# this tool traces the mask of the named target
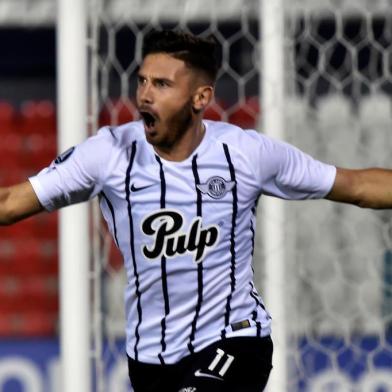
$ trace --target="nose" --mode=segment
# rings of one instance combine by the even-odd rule
[[[151,84],[147,82],[144,83],[138,86],[138,94],[139,100],[141,103],[150,104],[153,102],[153,94],[151,86]]]

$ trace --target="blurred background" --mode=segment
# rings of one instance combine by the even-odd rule
[[[286,285],[277,289],[285,294],[288,352],[288,391],[330,391],[381,392],[392,391],[392,282],[391,215],[388,211],[366,211],[325,202],[288,202],[285,208],[284,235]],[[344,167],[391,166],[392,134],[392,2],[387,0],[295,0],[284,2],[285,106],[285,139],[321,160]],[[215,101],[207,111],[206,118],[233,122],[243,127],[263,130],[263,108],[261,104],[262,78],[261,56],[262,48],[260,0],[197,1],[155,0],[90,0],[89,5],[89,35],[85,48],[89,51],[90,97],[94,97],[90,123],[92,133],[103,124],[118,124],[137,118],[133,96],[143,36],[153,28],[180,28],[206,36],[213,34],[222,45],[223,66],[219,76]],[[58,361],[58,215],[45,213],[0,231],[0,392],[60,392]],[[56,2],[52,0],[0,0],[0,187],[22,181],[50,163],[56,156]],[[101,221],[97,218],[91,234],[99,244],[99,252],[94,253],[91,267],[100,271],[101,291],[91,296],[102,319],[100,327],[92,326],[92,333],[104,342],[96,367],[103,367],[104,391],[128,391],[123,346],[123,274],[122,263]],[[263,242],[257,242],[255,269],[256,282],[262,295],[265,276]]]
[[[44,381],[43,374],[56,374],[58,351],[58,273],[57,214],[45,213],[11,227],[1,228],[0,233],[0,392],[36,391],[53,390],[48,381]],[[10,185],[22,181],[50,163],[56,155],[56,110],[55,24],[55,2],[2,1],[0,5],[0,175],[0,186]]]

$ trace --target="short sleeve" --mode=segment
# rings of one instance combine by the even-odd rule
[[[317,160],[293,146],[284,142],[278,141],[261,134],[252,131],[256,149],[254,156],[257,180],[261,187],[261,192],[265,194],[275,196],[284,199],[298,200],[303,199],[317,199],[325,197],[331,191],[336,175],[336,167]]]
[[[82,143],[68,150],[62,154],[48,167],[44,169],[35,176],[28,178],[41,204],[46,210],[51,211],[66,206],[89,200],[95,196],[101,191],[105,178],[105,171],[112,147],[110,133],[103,128],[97,135],[89,138]]]

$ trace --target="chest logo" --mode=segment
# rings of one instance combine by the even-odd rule
[[[142,221],[141,226],[142,232],[146,235],[152,237],[154,241],[150,246],[142,245],[142,252],[145,257],[149,259],[155,259],[163,256],[170,258],[187,253],[193,254],[193,260],[197,263],[202,261],[207,251],[215,247],[218,242],[219,236],[219,230],[217,225],[210,225],[202,228],[202,217],[197,217],[192,220],[187,232],[183,232],[183,226],[184,220],[182,215],[178,212],[174,210],[164,209],[149,215]]]
[[[209,178],[206,183],[202,184],[198,184],[197,187],[203,194],[207,194],[211,197],[215,199],[220,199],[224,197],[227,193],[233,189],[235,185],[235,181],[225,181],[222,177],[218,176],[214,176]]]
[[[148,188],[154,185],[155,184],[143,185],[145,186],[136,187],[133,183],[131,186],[131,191],[133,192],[137,192]]]

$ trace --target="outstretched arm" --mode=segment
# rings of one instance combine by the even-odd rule
[[[43,208],[39,202],[37,197],[29,181],[28,181],[9,187],[0,188],[0,225],[7,225],[11,224],[35,214],[43,210]]]
[[[330,193],[325,197],[329,200],[353,204],[364,208],[383,209],[392,208],[392,170],[375,168],[359,170],[353,170],[337,168],[337,172],[335,182]]]

